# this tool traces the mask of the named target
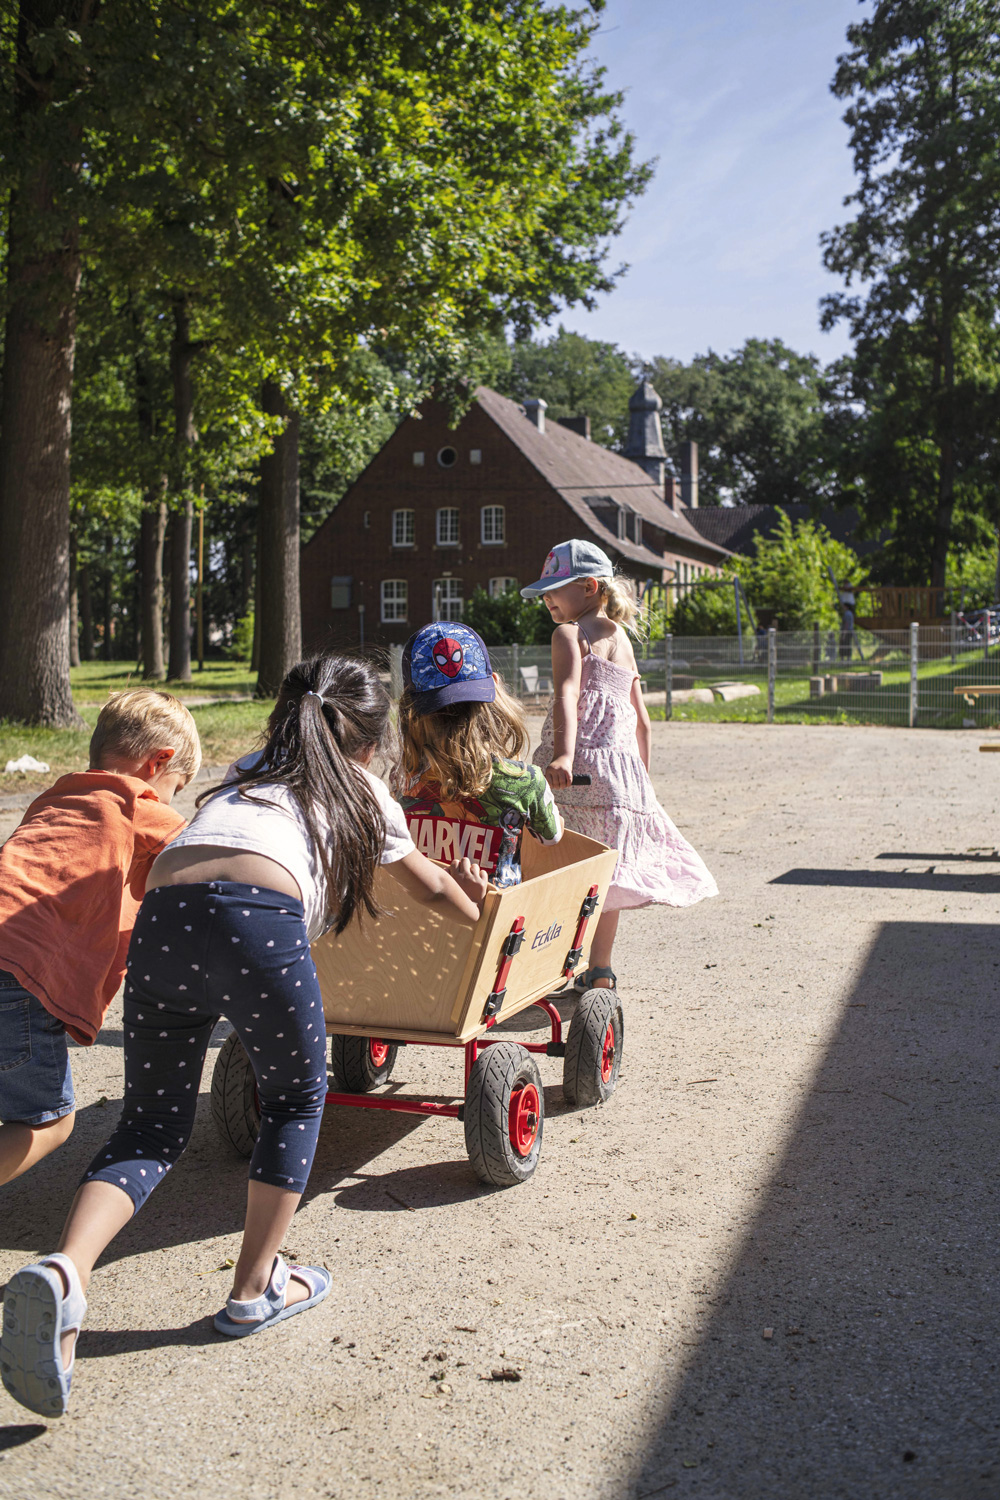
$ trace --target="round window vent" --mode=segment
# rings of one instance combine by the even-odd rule
[[[439,465],[445,468],[450,468],[457,462],[457,453],[455,449],[451,447],[443,447],[438,453],[437,457]]]

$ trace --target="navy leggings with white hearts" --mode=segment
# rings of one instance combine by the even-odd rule
[[[119,1126],[91,1164],[84,1181],[107,1181],[127,1192],[137,1210],[179,1158],[191,1135],[206,1050],[218,1016],[230,1019],[251,1060],[257,1081],[261,1112],[260,1132],[250,1165],[250,1179],[302,1193],[313,1161],[326,1092],[326,1032],[319,986],[310,953],[301,902],[272,890],[228,882],[157,887],[145,896],[131,940],[124,996],[125,1099]]]

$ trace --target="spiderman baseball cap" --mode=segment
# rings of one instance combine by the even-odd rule
[[[402,665],[404,681],[413,694],[413,711],[419,715],[433,712],[450,704],[462,702],[494,702],[496,694],[489,655],[484,642],[474,630],[459,622],[440,621],[426,626],[411,636],[404,647]]]
[[[558,544],[550,551],[544,563],[540,580],[520,590],[521,596],[527,599],[537,598],[554,589],[583,578],[611,578],[614,573],[613,563],[597,544],[577,539]]]

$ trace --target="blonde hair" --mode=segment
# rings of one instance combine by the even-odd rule
[[[636,623],[640,616],[640,608],[633,581],[621,575],[616,575],[611,578],[597,579],[602,605],[608,618],[622,625],[625,629],[639,634]]]
[[[412,688],[406,688],[399,702],[399,727],[403,743],[401,765],[393,780],[397,791],[404,791],[417,779],[436,782],[445,800],[481,795],[489,786],[494,775],[493,757],[519,758],[528,747],[528,736],[522,710],[498,682],[494,702],[468,702],[451,704],[431,713],[419,714],[414,711]]]
[[[166,692],[145,688],[136,688],[113,693],[100,712],[89,746],[90,769],[100,769],[108,759],[141,764],[158,749],[171,748],[175,751],[169,769],[182,775],[190,782],[201,766],[201,748],[196,724],[190,712],[179,699]]]

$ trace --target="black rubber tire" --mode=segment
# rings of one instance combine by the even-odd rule
[[[522,1047],[512,1042],[501,1042],[482,1049],[471,1071],[465,1097],[464,1123],[467,1152],[475,1174],[485,1184],[500,1187],[516,1186],[531,1177],[538,1163],[544,1127],[544,1096],[540,1074],[533,1056]],[[538,1124],[534,1141],[528,1155],[520,1156],[510,1140],[508,1113],[512,1094],[518,1087],[534,1086],[538,1096]]]
[[[211,1095],[212,1111],[216,1126],[223,1139],[245,1158],[252,1156],[259,1132],[260,1117],[255,1078],[249,1058],[237,1034],[233,1033],[222,1043],[212,1076]]]
[[[622,1008],[615,989],[600,988],[587,991],[582,995],[571,1020],[564,1059],[563,1084],[564,1099],[571,1104],[590,1106],[605,1102],[616,1089],[621,1062],[624,1028]],[[614,1029],[614,1056],[610,1075],[607,1080],[601,1075],[605,1038],[610,1024]]]
[[[331,1034],[331,1068],[334,1090],[338,1092],[355,1093],[367,1093],[387,1082],[396,1060],[398,1049],[396,1044],[389,1044],[386,1060],[380,1067],[376,1067],[371,1056],[370,1038],[338,1034]]]

